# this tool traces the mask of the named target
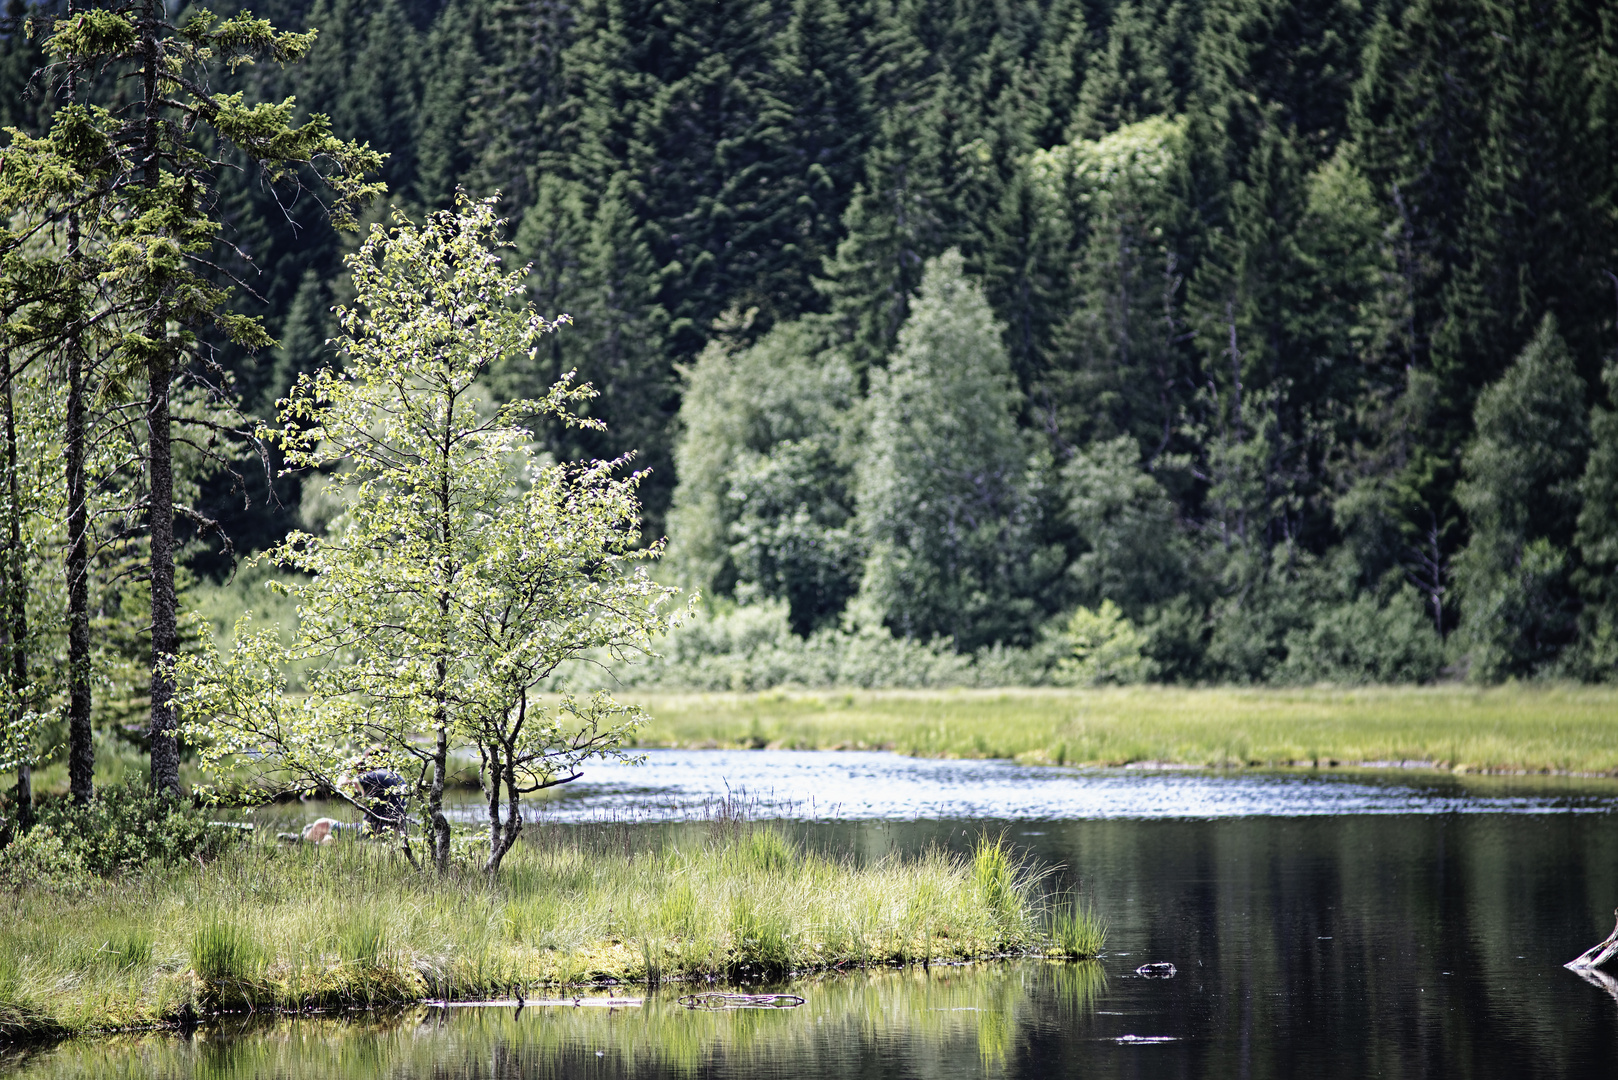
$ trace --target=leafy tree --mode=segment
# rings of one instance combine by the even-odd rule
[[[1546,315],[1532,341],[1503,376],[1480,396],[1475,413],[1476,436],[1466,449],[1457,497],[1471,524],[1471,538],[1456,560],[1456,582],[1463,606],[1462,634],[1470,652],[1471,672],[1479,678],[1531,675],[1547,667],[1572,638],[1578,602],[1571,585],[1581,482],[1592,442],[1583,384],[1553,316]]]
[[[823,329],[808,321],[781,324],[751,347],[738,349],[717,338],[688,371],[681,405],[681,435],[674,452],[680,478],[669,523],[676,541],[668,562],[678,581],[706,595],[744,600],[781,599],[788,603],[792,628],[801,634],[836,621],[858,583],[858,549],[852,527],[851,413],[857,397],[853,375],[839,353],[826,347]]]
[[[1142,654],[1147,641],[1111,599],[1103,601],[1095,610],[1079,607],[1067,621],[1064,632],[1073,652],[1058,665],[1057,677],[1060,681],[1072,685],[1132,684],[1148,681],[1156,669],[1151,659]]]
[[[1087,603],[1105,601],[1138,618],[1152,605],[1166,601],[1190,586],[1190,551],[1178,521],[1174,504],[1156,478],[1141,468],[1137,444],[1127,435],[1097,443],[1075,454],[1062,469],[1063,488],[1073,524],[1088,549],[1068,567]]]
[[[856,521],[867,556],[857,603],[866,621],[883,623],[906,638],[952,637],[958,650],[969,651],[988,642],[1026,640],[1045,613],[1040,596],[1059,569],[1061,555],[1038,545],[1029,480],[1031,454],[1016,424],[1018,396],[998,327],[981,288],[966,278],[960,254],[952,251],[931,261],[888,369],[872,372],[868,427],[856,476]]]
[[[521,830],[520,796],[577,778],[581,762],[615,754],[640,714],[603,696],[548,703],[535,692],[560,663],[603,652],[623,660],[672,623],[659,609],[674,590],[654,584],[637,564],[658,554],[661,546],[637,549],[635,477],[614,477],[622,463],[543,464],[523,417],[560,416],[591,393],[563,378],[546,397],[492,408],[477,382],[501,356],[532,349],[558,325],[508,303],[524,291],[521,271],[502,272],[490,247],[498,235],[493,203],[460,198],[457,213],[438,212],[417,228],[399,214],[391,231],[375,226],[360,251],[349,258],[358,299],[338,312],[343,367],[304,377],[282,411],[286,426],[274,433],[294,467],[347,464],[331,481],[340,486],[344,512],[324,539],[297,532],[268,556],[310,577],[281,587],[300,601],[298,639],[286,648],[274,631],[248,635],[244,624],[228,662],[213,652],[184,663],[190,731],[207,740],[204,761],[215,765],[249,753],[293,783],[339,787],[344,769],[396,768],[420,801],[431,861],[442,873],[450,859],[450,828],[442,801],[451,749],[468,744],[479,753],[492,833],[485,871],[494,873]],[[318,659],[300,700],[285,696],[286,663]]]

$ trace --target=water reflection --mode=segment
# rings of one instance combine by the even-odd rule
[[[31,1062],[31,1076],[200,1078],[341,1077],[350,1080],[408,1076],[472,1078],[614,1076],[838,1076],[861,1064],[891,1063],[896,1073],[940,1077],[1006,1075],[1026,1049],[1027,1038],[1043,1017],[1076,1028],[1089,1018],[1107,982],[1099,964],[1021,961],[1008,964],[858,972],[792,984],[807,1002],[796,1010],[691,1011],[676,1004],[677,991],[652,994],[642,1006],[613,1011],[601,1008],[418,1010],[361,1020],[302,1019],[280,1023],[242,1018],[199,1032],[189,1040],[171,1037],[122,1038],[69,1045]]]

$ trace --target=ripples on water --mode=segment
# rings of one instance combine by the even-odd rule
[[[1608,1077],[1618,1074],[1618,1001],[1559,966],[1607,932],[1618,897],[1618,787],[1592,782],[1458,780],[1430,774],[1380,778],[1269,774],[1140,773],[1024,768],[1002,762],[933,762],[875,753],[656,752],[642,769],[595,770],[545,811],[560,829],[589,818],[666,820],[703,801],[745,788],[757,809],[782,814],[809,845],[866,860],[937,844],[965,852],[982,832],[1002,832],[1091,902],[1110,922],[1109,954],[1096,964],[1010,963],[845,975],[790,984],[808,1003],[794,1012],[691,1014],[660,994],[641,1008],[407,1013],[359,1020],[229,1021],[189,1041],[168,1037],[71,1043],[11,1064],[31,1078],[126,1076],[247,1078],[754,1077],[1256,1077]],[[1141,979],[1134,970],[1149,961],[1175,964],[1174,979]]]
[[[903,757],[887,753],[831,751],[648,751],[642,764],[597,765],[546,804],[546,817],[559,821],[585,821],[615,815],[652,819],[678,819],[694,804],[743,792],[761,814],[804,819],[915,819],[919,818],[1080,819],[1483,813],[1608,812],[1618,805],[1618,790],[1609,785],[1567,784],[1502,785],[1497,779],[1467,782],[1434,774],[1367,779],[1342,774],[1160,771],[1022,766],[1003,760],[944,760]]]

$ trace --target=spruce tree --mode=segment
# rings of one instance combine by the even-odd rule
[[[246,13],[224,20],[203,11],[176,28],[154,0],[143,0],[132,6],[94,9],[58,23],[46,49],[72,72],[113,69],[127,74],[139,90],[138,108],[126,115],[74,102],[68,123],[77,125],[75,149],[87,149],[97,168],[91,182],[106,186],[95,217],[81,219],[80,227],[103,235],[108,266],[102,273],[128,315],[116,353],[144,382],[147,535],[151,625],[150,741],[154,790],[179,792],[179,763],[171,665],[180,648],[175,571],[174,389],[191,360],[199,329],[208,328],[246,348],[259,348],[271,342],[259,322],[228,310],[228,291],[206,278],[195,258],[212,247],[219,227],[205,208],[220,162],[204,152],[207,145],[228,144],[261,169],[269,182],[284,181],[317,161],[327,164],[342,220],[347,207],[376,193],[362,174],[380,164],[378,155],[334,138],[325,117],[316,115],[300,126],[290,124],[293,102],[249,106],[240,96],[210,92],[207,79],[212,64],[235,66],[261,59],[285,63],[306,54],[314,36],[283,33]]]

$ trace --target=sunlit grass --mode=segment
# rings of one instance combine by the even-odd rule
[[[1104,948],[1107,932],[1105,923],[1090,906],[1083,904],[1072,895],[1057,898],[1052,905],[1049,930],[1052,955],[1076,959],[1091,959],[1097,957]]]
[[[1421,761],[1460,771],[1513,770],[1618,773],[1618,688],[1516,684],[1488,689],[1469,686],[1271,689],[1144,687],[1092,689],[794,692],[632,695],[654,718],[639,736],[642,746],[886,749],[915,756],[1014,759],[1027,763],[1116,765],[1158,761],[1197,766],[1333,766],[1363,763]]]
[[[350,839],[328,848],[249,843],[209,866],[180,866],[95,885],[86,896],[27,890],[14,897],[0,932],[0,1028],[67,1031],[140,1025],[194,1010],[329,1007],[497,996],[607,980],[647,983],[703,977],[744,980],[802,972],[1019,953],[1052,953],[1037,891],[1042,879],[999,840],[984,840],[970,859],[936,850],[866,864],[806,849],[775,827],[730,820],[635,831],[622,827],[544,835],[515,849],[493,886],[467,862],[445,879],[414,871],[385,846]]]

